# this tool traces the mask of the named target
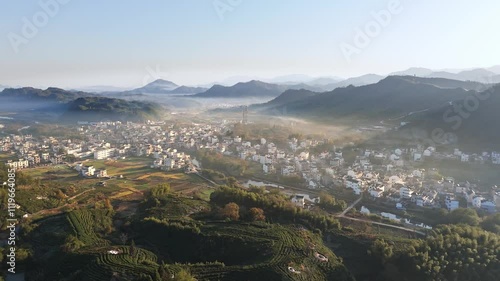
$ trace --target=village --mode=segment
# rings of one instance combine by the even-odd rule
[[[355,195],[370,198],[376,204],[391,206],[395,210],[405,210],[409,208],[428,208],[454,210],[458,208],[472,208],[487,213],[495,213],[500,202],[500,189],[496,186],[481,186],[472,181],[458,181],[451,177],[439,174],[437,169],[418,168],[422,162],[440,159],[478,165],[500,165],[500,152],[484,152],[480,154],[467,154],[457,149],[451,154],[436,152],[435,147],[387,148],[379,151],[359,148],[341,148],[334,145],[328,150],[318,153],[313,148],[325,145],[327,140],[289,138],[287,144],[281,147],[263,137],[256,141],[228,135],[234,124],[226,121],[201,124],[178,125],[149,121],[143,124],[128,122],[79,122],[74,128],[82,137],[78,138],[35,137],[31,135],[12,134],[0,138],[0,153],[11,158],[5,164],[18,170],[45,165],[69,165],[83,177],[110,178],[105,168],[97,169],[91,165],[86,165],[86,159],[103,160],[112,159],[117,160],[129,157],[150,157],[150,168],[163,171],[182,170],[187,173],[198,173],[203,165],[194,155],[200,150],[207,150],[224,156],[245,161],[259,167],[260,171],[255,174],[255,179],[286,178],[301,178],[300,191],[290,199],[299,206],[318,203],[317,193],[322,190],[331,191],[333,187],[341,187]],[[283,182],[267,180],[263,185],[279,187]],[[344,154],[354,152],[353,163],[347,164]],[[400,220],[390,213],[382,212],[383,217]],[[362,206],[361,213],[369,213],[368,208]]]

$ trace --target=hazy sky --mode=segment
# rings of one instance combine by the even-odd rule
[[[400,7],[389,9],[390,0],[339,1],[325,0],[155,0],[146,1],[112,0],[50,0],[26,1],[0,0],[0,84],[43,87],[51,86],[76,87],[96,85],[139,86],[158,77],[171,80],[179,84],[201,84],[239,75],[268,77],[296,73],[318,76],[328,75],[346,77],[370,73],[382,74],[417,66],[439,69],[450,68],[488,67],[500,63],[500,35],[498,37],[500,0],[473,1],[465,0],[400,0]],[[356,28],[372,30],[368,44],[355,44]],[[382,11],[391,14],[391,19],[375,27],[372,12]],[[356,49],[348,61],[340,46],[349,46]],[[60,3],[47,10],[40,3]],[[28,27],[33,24],[38,29],[35,33]]]

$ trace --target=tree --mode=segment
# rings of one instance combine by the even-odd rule
[[[265,221],[265,217],[264,212],[262,209],[253,207],[249,211],[250,219],[253,221]]]
[[[497,214],[486,217],[481,223],[481,227],[486,230],[497,234],[500,234],[500,213],[497,213]]]
[[[129,252],[130,256],[135,257],[136,253],[136,247],[135,242],[136,241],[132,240],[129,248]]]
[[[170,184],[166,183],[162,184],[160,184],[157,186],[151,189],[151,195],[154,197],[158,197],[170,193]]]
[[[236,178],[232,177],[229,177],[227,178],[228,186],[232,187],[236,187],[236,186],[238,182]]]
[[[122,244],[126,244],[126,243],[128,240],[128,234],[124,232],[125,233],[121,233],[120,235],[120,239],[122,243]]]
[[[464,281],[473,280],[496,281],[500,273],[500,257],[497,252],[500,247],[500,239],[498,235],[485,231],[480,228],[461,224],[463,225],[441,225],[437,227],[423,240],[416,240],[401,248],[395,253],[388,255],[389,251],[386,243],[380,242],[375,243],[371,250],[380,257],[386,266],[391,264],[393,276],[403,273],[405,278],[386,278],[382,280],[401,280],[418,281],[445,280]],[[389,268],[385,268],[388,274]]]
[[[331,195],[324,191],[321,191],[320,196],[320,204],[325,205],[335,205],[336,203],[335,198]]]
[[[67,162],[72,163],[76,161],[76,159],[75,155],[71,154],[68,155],[67,154],[65,158]]]
[[[76,251],[84,246],[85,246],[84,242],[80,241],[77,237],[73,235],[70,235],[66,238],[65,243],[63,246],[63,250],[67,252],[72,252]]]
[[[66,198],[66,196],[59,188],[56,192],[56,197],[60,200],[62,200]]]
[[[380,259],[384,265],[392,256],[393,254],[393,247],[386,242],[386,241],[379,239],[377,239],[372,245],[368,251],[368,253]]]
[[[447,215],[444,220],[444,223],[449,224],[466,224],[472,226],[478,226],[480,221],[480,219],[477,213],[474,209],[466,208],[459,208],[454,210]]]
[[[329,211],[337,212],[341,211],[347,207],[347,203],[345,201],[341,200],[337,200],[331,195],[324,191],[323,190],[320,194],[320,201],[319,205],[323,208]]]
[[[114,210],[112,205],[109,199],[110,198],[106,198],[104,202],[104,207],[110,211],[113,211]]]
[[[239,207],[236,203],[232,202],[227,204],[224,207],[221,211],[221,215],[223,218],[227,218],[233,221],[237,221],[239,218]]]
[[[182,271],[177,272],[174,276],[173,280],[176,281],[196,281],[196,280],[189,272],[185,270],[180,270]]]
[[[158,269],[158,274],[160,279],[158,280],[171,280],[169,272],[165,269],[165,264],[162,262]]]

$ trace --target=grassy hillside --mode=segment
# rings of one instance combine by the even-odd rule
[[[61,120],[81,120],[94,121],[106,119],[113,120],[139,120],[158,119],[162,114],[162,110],[161,106],[150,103],[137,101],[127,101],[119,99],[99,97],[87,97],[83,98],[79,98],[69,103],[66,112],[62,115]]]
[[[113,276],[126,280],[162,280],[158,276],[176,274],[183,270],[201,280],[353,280],[339,258],[323,244],[321,235],[310,231],[299,225],[289,224],[280,225],[266,222],[234,221],[224,220],[217,217],[218,207],[205,201],[172,194],[166,189],[159,187],[140,206],[136,215],[130,217],[127,224],[116,224],[117,217],[113,212],[106,209],[83,209],[37,221],[32,224],[34,228],[28,235],[33,254],[33,263],[28,267],[28,280],[109,280]],[[322,261],[318,258],[320,254],[327,259]]]

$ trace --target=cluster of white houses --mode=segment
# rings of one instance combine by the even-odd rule
[[[343,177],[343,182],[345,187],[352,190],[355,194],[359,195],[364,192],[375,199],[382,199],[392,201],[396,203],[396,208],[403,209],[409,204],[414,204],[420,207],[444,207],[451,211],[460,207],[460,201],[465,203],[469,207],[480,209],[491,213],[496,211],[496,207],[500,202],[500,193],[496,187],[492,188],[492,193],[484,192],[481,194],[476,194],[477,185],[470,184],[469,182],[461,183],[455,183],[454,178],[445,178],[440,180],[426,179],[426,175],[431,175],[435,171],[416,170],[403,172],[405,169],[392,169],[386,172],[382,175],[372,170],[365,170],[359,167],[355,169],[350,169]]]
[[[322,140],[290,138],[282,148],[263,137],[256,141],[226,134],[233,129],[233,124],[222,122],[215,124],[193,124],[178,126],[149,122],[144,124],[113,122],[100,122],[94,123],[80,122],[77,130],[82,137],[78,139],[71,139],[48,137],[35,138],[30,135],[11,135],[0,138],[0,152],[9,153],[18,159],[10,161],[6,165],[19,169],[45,164],[61,164],[69,154],[77,159],[88,158],[100,159],[119,158],[127,156],[152,156],[151,167],[166,170],[193,167],[188,151],[205,149],[261,164],[262,173],[301,177],[308,188],[316,189],[342,185],[358,194],[365,192],[374,198],[391,200],[403,207],[407,204],[415,204],[419,206],[442,206],[451,210],[457,207],[461,197],[467,200],[468,206],[493,211],[499,203],[497,194],[477,194],[477,188],[472,185],[456,184],[452,179],[432,180],[432,170],[413,169],[414,164],[429,159],[453,159],[461,162],[490,163],[500,165],[500,152],[483,152],[479,154],[467,154],[457,149],[450,153],[437,152],[433,147],[419,147],[400,149],[383,149],[379,151],[357,148],[355,162],[346,168],[344,157],[345,151],[332,147],[322,152],[314,152],[318,146],[326,147],[327,141]],[[91,177],[107,177],[106,173],[87,166],[77,167],[82,176]]]

